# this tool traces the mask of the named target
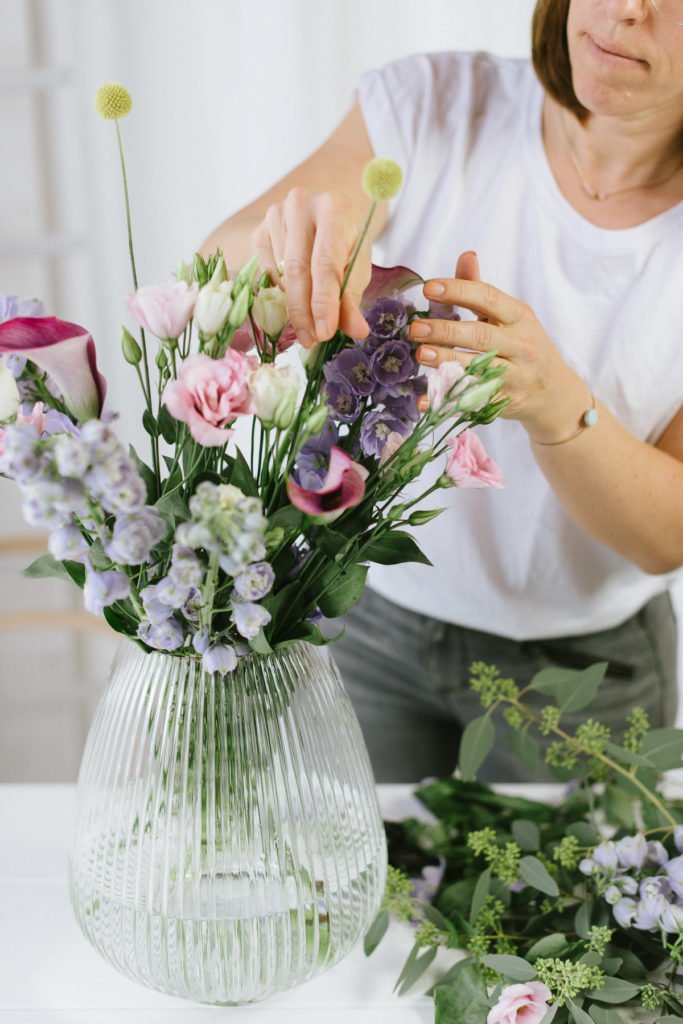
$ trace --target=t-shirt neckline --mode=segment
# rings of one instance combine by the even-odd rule
[[[561,191],[550,166],[543,142],[542,131],[542,111],[545,92],[532,69],[530,69],[533,81],[526,112],[526,130],[527,150],[531,172],[542,187],[546,198],[552,206],[555,212],[572,232],[593,244],[598,244],[602,247],[623,250],[649,243],[666,234],[683,218],[683,201],[638,225],[627,228],[606,228],[593,224],[581,215],[568,201]]]

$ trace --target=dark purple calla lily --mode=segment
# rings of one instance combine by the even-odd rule
[[[95,344],[89,332],[81,326],[51,317],[18,317],[0,324],[0,354],[12,354],[24,357],[46,371],[59,390],[69,411],[80,421],[99,416],[103,407],[107,384],[97,368]]]
[[[372,264],[371,279],[362,296],[360,307],[362,312],[371,307],[381,298],[385,296],[393,296],[395,292],[401,292],[418,284],[423,283],[425,279],[407,267],[401,266],[387,268]]]
[[[287,494],[293,505],[307,514],[328,522],[338,517],[345,509],[354,507],[359,504],[365,494],[365,480],[368,475],[368,470],[356,463],[340,447],[332,446],[330,453],[330,459],[327,475],[320,489],[314,490],[303,487],[290,477],[287,481]]]

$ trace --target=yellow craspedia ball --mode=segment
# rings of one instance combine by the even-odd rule
[[[128,91],[120,83],[112,82],[100,86],[95,96],[95,109],[102,118],[115,120],[127,115],[132,110],[132,100]]]
[[[370,198],[376,201],[388,200],[394,197],[401,188],[403,177],[402,170],[396,162],[390,159],[377,157],[371,160],[365,165],[362,174],[362,185],[365,192]]]

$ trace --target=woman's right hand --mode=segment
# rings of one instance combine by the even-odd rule
[[[271,205],[252,236],[252,243],[259,257],[261,271],[268,270],[273,282],[281,285],[287,293],[289,320],[301,344],[307,347],[331,338],[338,328],[351,337],[361,339],[368,335],[370,329],[359,309],[361,297],[370,280],[371,272],[370,242],[367,235],[358,255],[340,303],[339,297],[342,283],[362,226],[357,211],[346,196],[338,191],[315,193],[301,187],[293,187],[283,201]]]

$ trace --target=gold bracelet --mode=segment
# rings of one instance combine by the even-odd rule
[[[595,426],[599,420],[599,413],[596,407],[596,401],[594,396],[591,392],[591,407],[582,414],[581,419],[581,424],[576,432],[570,436],[559,441],[549,442],[544,442],[533,439],[530,439],[536,444],[544,446],[555,446],[567,443],[577,437],[586,429]]]

